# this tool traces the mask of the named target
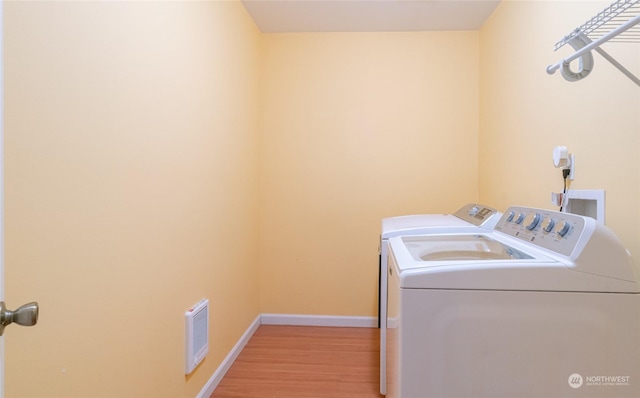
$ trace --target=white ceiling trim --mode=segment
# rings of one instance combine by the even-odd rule
[[[358,32],[423,31],[458,31],[479,30],[501,1],[498,0],[241,0],[261,32],[266,33],[289,32]]]

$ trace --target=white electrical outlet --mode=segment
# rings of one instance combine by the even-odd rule
[[[553,161],[554,167],[563,169],[564,170],[568,169],[569,171],[568,180],[574,180],[575,176],[575,155],[568,153],[567,147],[563,146],[556,146],[553,150]]]

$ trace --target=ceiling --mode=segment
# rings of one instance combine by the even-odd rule
[[[479,30],[500,2],[499,0],[241,0],[261,32],[266,33],[289,32],[362,32]]]

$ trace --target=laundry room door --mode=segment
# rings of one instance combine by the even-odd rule
[[[4,27],[5,2],[1,0],[0,5],[0,398],[5,396],[6,379],[5,374],[5,340],[4,336],[7,327],[12,329],[12,333],[21,333],[17,325],[32,326],[37,323],[39,310],[37,302],[23,303],[17,303],[9,298],[9,303],[5,303],[5,166],[4,162],[5,134],[5,43]],[[29,352],[28,348],[17,344],[18,341],[11,339],[11,347],[25,353]],[[35,361],[32,354],[24,361]]]
[[[4,16],[3,12],[4,2],[0,2],[0,302],[4,302],[4,166],[4,77],[4,23]],[[4,398],[4,387],[5,383],[4,376],[4,337],[0,336],[0,398]]]
[[[4,76],[4,52],[3,50],[4,38],[3,34],[4,30],[4,19],[3,12],[4,2],[0,2],[0,301],[4,301],[4,172],[3,168],[4,162]],[[0,398],[4,398],[4,337],[0,336]]]
[[[4,302],[4,172],[3,168],[4,162],[4,76],[4,52],[3,50],[4,38],[3,34],[4,30],[4,19],[3,12],[4,2],[0,2],[0,301]],[[4,337],[0,336],[0,398],[4,398]]]

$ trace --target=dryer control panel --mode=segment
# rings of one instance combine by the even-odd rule
[[[585,231],[592,230],[591,221],[596,222],[584,216],[568,213],[564,213],[542,209],[522,207],[510,207],[503,215],[493,229],[535,245],[566,256],[571,256],[574,250],[578,246]]]
[[[470,203],[457,210],[453,215],[475,226],[481,226],[485,224],[489,224],[492,219],[494,224],[500,215],[500,214],[497,210],[490,207],[474,203]],[[491,228],[490,224],[487,228]]]

